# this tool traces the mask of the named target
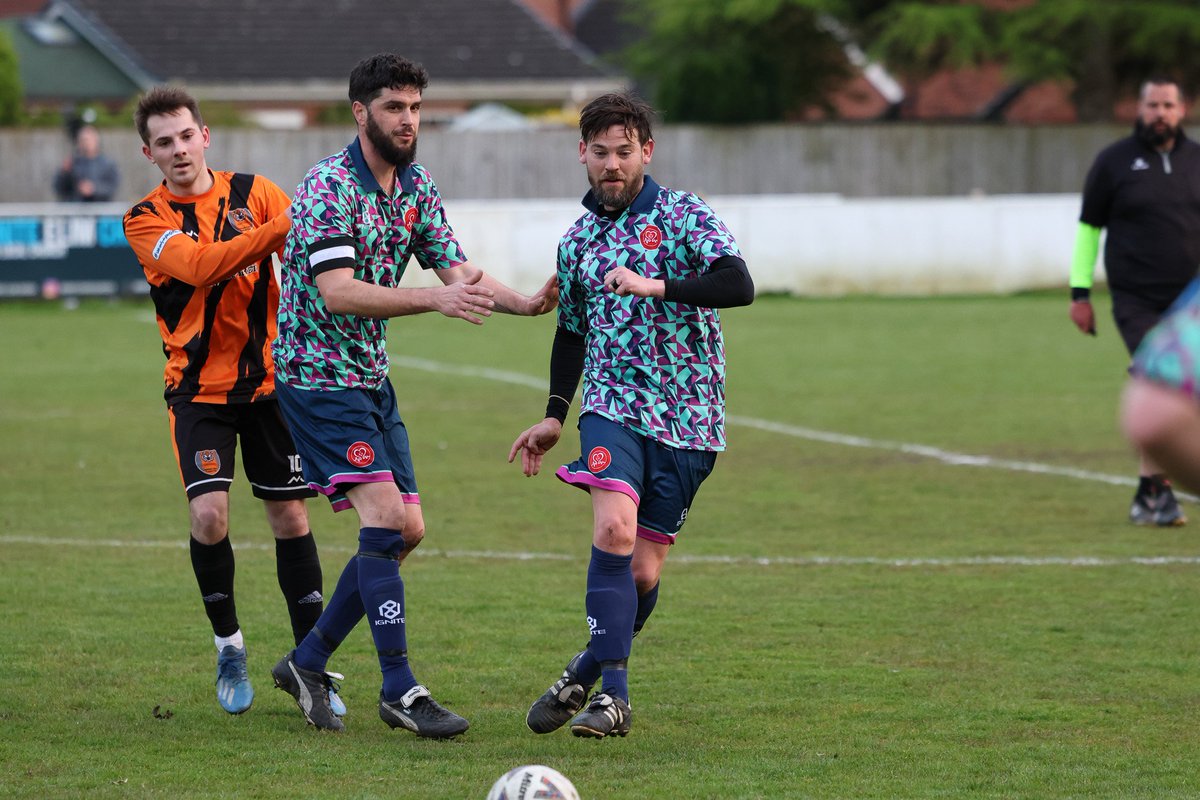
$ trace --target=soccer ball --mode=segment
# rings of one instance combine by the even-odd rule
[[[580,800],[580,796],[570,780],[554,769],[543,765],[526,765],[512,769],[495,782],[487,796],[487,800]]]

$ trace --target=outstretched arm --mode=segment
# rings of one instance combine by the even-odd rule
[[[490,289],[479,284],[479,276],[440,287],[418,288],[384,287],[354,278],[354,270],[349,267],[339,267],[315,273],[314,281],[330,312],[382,319],[436,311],[448,317],[463,319],[474,324],[482,324],[485,318],[491,315],[495,303]]]
[[[522,468],[526,477],[538,474],[544,456],[559,440],[564,422],[583,371],[585,348],[584,337],[573,333],[560,326],[557,330],[552,348],[550,370],[550,389],[545,418],[522,433],[516,440],[510,450],[508,461],[512,463],[517,453],[521,452]]]
[[[553,276],[534,294],[530,296],[523,295],[502,283],[468,261],[451,268],[437,271],[438,278],[448,285],[458,282],[472,282],[473,277],[481,286],[490,290],[494,299],[494,310],[503,313],[526,316],[535,316],[547,313],[557,307],[558,297],[557,277]]]

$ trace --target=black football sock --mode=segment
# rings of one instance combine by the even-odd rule
[[[298,645],[316,622],[323,610],[322,575],[315,539],[310,531],[305,536],[289,539],[276,539],[276,558],[278,582],[286,602],[294,638],[294,642]]]
[[[234,555],[228,535],[215,545],[205,545],[190,537],[190,548],[191,560],[206,612],[216,636],[225,637],[231,636],[239,630],[234,597]]]

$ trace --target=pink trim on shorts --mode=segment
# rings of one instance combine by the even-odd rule
[[[634,488],[625,481],[609,478],[600,478],[590,472],[571,472],[565,464],[555,472],[555,476],[565,483],[572,485],[589,492],[592,487],[624,494],[631,498],[635,503],[640,505],[640,497]]]
[[[670,535],[638,525],[636,531],[637,537],[661,544],[673,545],[675,542],[675,535]]]
[[[332,511],[337,512],[344,511],[353,507],[351,502],[344,494],[346,484],[354,484],[384,482],[394,482],[394,474],[389,470],[371,473],[343,473],[333,476],[330,485],[326,486],[309,482],[309,487],[331,498],[335,495],[342,494],[340,498],[330,500]],[[402,493],[402,503],[416,505],[420,504],[419,494],[411,493]]]
[[[329,483],[324,485],[310,482],[308,485],[313,489],[327,496],[331,496],[340,492],[339,484],[348,484],[382,482],[390,482],[394,480],[392,470],[385,470],[367,473],[357,472],[335,474],[329,478]]]

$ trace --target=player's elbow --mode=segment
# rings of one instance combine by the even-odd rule
[[[730,287],[730,291],[728,295],[728,307],[733,307],[748,306],[754,301],[755,295],[755,289],[753,281],[748,272],[742,271],[742,279]]]
[[[748,306],[753,303],[755,296],[755,289],[752,281],[747,279],[744,285],[740,287],[732,296],[732,307]]]
[[[315,279],[317,289],[329,312],[341,315],[355,313],[354,300],[354,283],[351,270],[335,270],[318,274]]]
[[[322,297],[329,312],[339,315],[344,315],[352,313],[351,305],[346,296],[339,292],[334,291],[326,293],[322,291]]]

